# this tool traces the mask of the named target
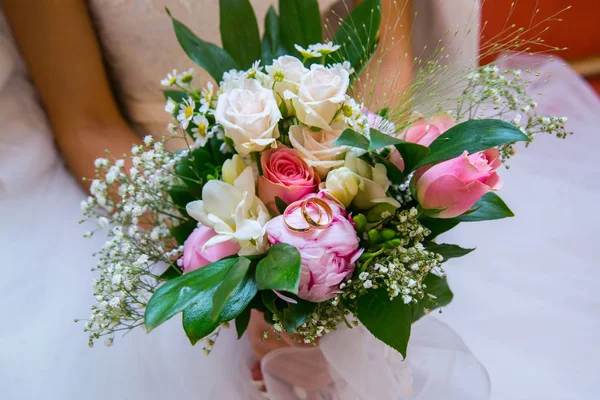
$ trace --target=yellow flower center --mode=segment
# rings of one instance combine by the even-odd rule
[[[345,116],[349,118],[352,117],[353,114],[353,110],[351,106],[346,104],[342,107],[342,112],[344,115]]]
[[[185,110],[185,117],[189,119],[190,118],[192,117],[193,113],[193,108],[191,106],[187,106]]]
[[[205,137],[206,135],[206,125],[202,123],[198,125],[198,132],[200,136]]]

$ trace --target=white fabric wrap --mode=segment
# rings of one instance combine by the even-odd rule
[[[351,329],[342,326],[324,337],[317,348],[288,348],[269,353],[261,362],[269,398],[275,400],[291,399],[396,400],[418,400],[435,399],[456,400],[482,400],[490,398],[490,381],[486,370],[454,331],[434,317],[427,317],[414,324],[406,360],[400,354],[377,339],[363,326]]]

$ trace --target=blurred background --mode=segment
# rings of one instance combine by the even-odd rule
[[[598,30],[599,0],[518,0],[509,22],[519,27],[524,26],[529,26],[532,16],[539,9],[535,20],[540,21],[560,13],[549,25],[550,29],[540,36],[550,45],[567,49],[554,53],[568,61],[573,68],[588,80],[598,94],[600,94],[600,28]],[[504,29],[507,16],[511,11],[514,0],[484,0],[482,5],[483,39],[493,37]],[[489,56],[481,61],[485,63],[491,62],[496,56]],[[564,10],[571,5],[570,9]]]

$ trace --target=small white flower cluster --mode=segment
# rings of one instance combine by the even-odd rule
[[[358,279],[347,282],[340,287],[343,291],[346,287],[349,299],[353,299],[371,289],[385,287],[392,300],[400,295],[404,304],[416,303],[423,298],[425,294],[423,282],[426,276],[433,271],[443,274],[441,263],[443,259],[440,255],[426,250],[422,243],[429,231],[418,222],[416,209],[412,208],[398,213],[383,225],[386,228],[395,230],[395,238],[391,239],[393,245],[383,246],[369,258],[358,266],[359,270]]]
[[[370,128],[367,117],[362,111],[365,105],[357,103],[354,99],[349,96],[346,96],[346,100],[343,105],[339,113],[334,120],[343,122],[351,128],[369,138],[369,128]]]
[[[170,97],[166,100],[165,111],[175,116],[176,124],[173,123],[169,124],[169,130],[172,135],[178,135],[180,129],[188,133],[195,141],[189,146],[192,150],[204,146],[211,137],[222,137],[221,128],[210,121],[214,112],[214,107],[216,100],[213,83],[208,82],[207,86],[199,92],[191,85],[194,77],[194,71],[191,69],[181,74],[177,74],[176,69],[160,82],[164,86],[173,86],[179,88],[185,97],[179,102]]]
[[[567,117],[539,116],[536,110],[537,104],[528,93],[527,89],[531,81],[523,79],[523,74],[532,74],[539,75],[539,72],[523,71],[516,69],[509,69],[501,70],[496,66],[487,65],[480,68],[468,76],[468,85],[462,94],[457,100],[457,109],[450,112],[458,120],[466,119],[487,118],[502,119],[516,126],[531,139],[539,133],[547,133],[555,135],[559,138],[565,138],[571,134],[566,128]],[[514,149],[512,143],[499,148],[504,161],[514,154]]]
[[[305,60],[312,58],[326,57],[328,55],[336,51],[340,48],[340,45],[335,45],[331,41],[324,44],[320,43],[309,45],[307,49],[305,49],[297,44],[293,47],[300,53]]]
[[[148,135],[141,146],[134,146],[130,160],[131,168],[125,172],[126,160],[120,159],[113,162],[106,158],[96,160],[96,178],[91,185],[91,196],[81,203],[82,210],[87,220],[95,220],[100,228],[110,227],[105,245],[97,254],[98,263],[95,269],[99,276],[92,282],[97,303],[92,308],[92,313],[84,328],[90,335],[90,345],[101,336],[107,336],[110,344],[116,332],[129,330],[142,324],[145,306],[158,283],[158,277],[152,271],[156,264],[169,264],[182,253],[182,248],[175,243],[170,232],[171,227],[177,224],[181,217],[177,209],[172,203],[167,191],[175,184],[180,182],[174,172],[174,167],[188,151],[175,154],[166,151],[162,142],[156,142]],[[85,236],[92,236],[92,231]]]

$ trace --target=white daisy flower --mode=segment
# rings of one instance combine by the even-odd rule
[[[300,46],[296,44],[295,46],[294,44],[295,49],[300,52],[304,59],[316,58],[321,57],[320,53],[309,48],[310,49],[305,49]]]
[[[191,97],[184,100],[180,107],[179,112],[177,116],[177,119],[180,123],[183,129],[187,129],[190,122],[194,116],[195,102]]]
[[[254,62],[249,70],[247,71],[246,76],[251,79],[255,78],[257,73],[261,71],[262,67],[260,67],[260,60]]]
[[[161,83],[162,86],[173,86],[177,81],[177,70],[174,69],[171,73],[168,74],[166,78],[162,79],[160,83]]]
[[[169,97],[167,100],[165,107],[165,111],[170,114],[173,114],[174,110],[175,111],[177,104],[173,99]]]
[[[332,41],[329,41],[329,42],[325,44],[321,43],[315,44],[309,46],[309,50],[311,50],[317,52],[322,56],[324,56],[336,51],[340,48],[340,45],[334,45]]]
[[[213,82],[208,82],[207,87],[202,89],[201,92],[200,107],[199,111],[204,114],[208,111],[214,98],[214,87],[212,83]]]
[[[331,68],[336,68],[345,69],[350,75],[354,73],[356,71],[355,70],[351,65],[349,61],[345,61],[342,63],[335,63],[328,66]]]
[[[173,123],[169,123],[167,128],[171,135],[175,135],[174,136],[178,134],[178,127],[177,125]]]
[[[192,80],[194,76],[194,69],[192,68],[178,75],[177,76],[177,81],[179,85],[185,85],[189,84]]]
[[[208,129],[209,127],[209,122],[204,115],[198,114],[193,117],[192,123],[196,125],[191,131],[194,138],[195,138],[198,144],[199,141],[200,146],[204,146],[209,137],[210,137]]]

